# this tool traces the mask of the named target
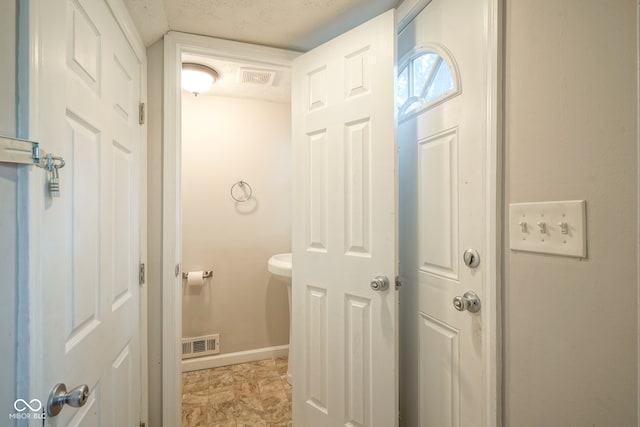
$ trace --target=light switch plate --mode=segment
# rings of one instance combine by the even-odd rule
[[[518,203],[510,204],[509,215],[510,248],[513,250],[535,252],[583,258],[587,258],[586,223],[586,203],[583,199],[574,201],[541,202],[531,203]]]

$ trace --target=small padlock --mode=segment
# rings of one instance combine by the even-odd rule
[[[60,187],[58,170],[58,166],[53,165],[51,170],[49,172],[48,188],[51,197],[60,197]]]

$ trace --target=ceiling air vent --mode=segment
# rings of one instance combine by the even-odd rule
[[[274,81],[276,74],[275,70],[260,69],[246,68],[242,67],[240,70],[239,77],[240,83],[245,84],[272,85]]]

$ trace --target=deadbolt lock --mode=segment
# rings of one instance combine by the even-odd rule
[[[480,256],[477,250],[470,248],[466,249],[463,255],[463,260],[466,266],[472,268],[476,268],[480,263]]]

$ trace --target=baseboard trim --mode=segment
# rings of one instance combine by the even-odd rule
[[[209,356],[182,360],[182,372],[187,372],[212,368],[253,361],[261,360],[270,358],[287,357],[289,350],[289,345],[283,345],[281,346],[267,347],[232,353]]]

